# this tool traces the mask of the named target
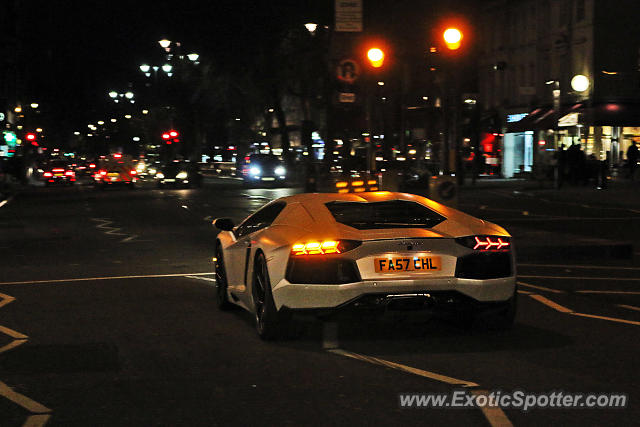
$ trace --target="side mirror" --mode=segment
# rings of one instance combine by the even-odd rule
[[[232,231],[234,227],[234,224],[232,219],[228,218],[218,218],[213,221],[213,225],[217,228],[224,231]]]

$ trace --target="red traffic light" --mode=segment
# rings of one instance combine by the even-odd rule
[[[171,130],[169,133],[170,137],[175,138],[178,136],[178,132],[174,130]]]
[[[166,140],[170,139],[170,134],[165,132],[165,133],[162,134],[162,138]]]
[[[36,135],[33,133],[27,133],[25,136],[26,140],[29,141],[35,141],[36,139]]]

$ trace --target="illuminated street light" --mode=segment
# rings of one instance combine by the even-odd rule
[[[117,122],[117,119],[113,118],[109,120],[113,123]]]
[[[22,111],[22,108],[19,106],[17,106],[14,108],[14,112],[19,113],[23,112]]]
[[[383,51],[381,49],[377,48],[370,48],[367,53],[367,57],[371,64],[374,68],[378,68],[382,66],[384,61],[385,56]]]
[[[30,104],[31,108],[36,109],[38,108],[39,104],[34,102],[35,103],[32,103]]]
[[[124,94],[127,99],[132,99],[134,96],[135,95],[131,92],[129,91]]]
[[[139,69],[144,73],[148,73],[150,71],[151,67],[147,64],[143,64],[139,66]]]
[[[128,114],[124,116],[126,119],[131,119],[132,117],[132,116]]]
[[[97,124],[100,125],[104,125],[104,121],[98,121]]]
[[[385,82],[383,81],[379,81],[376,83],[380,86],[384,86],[385,84]]]
[[[162,48],[166,49],[164,50],[168,49],[171,43],[171,41],[167,39],[163,39],[159,41],[158,42]]]
[[[164,64],[162,67],[162,69],[165,73],[169,73],[171,72],[173,68],[172,65],[168,64]]]
[[[40,133],[44,131],[43,130],[42,128],[36,128],[36,132]]]
[[[142,113],[143,115],[147,115],[149,112],[148,110],[144,109],[143,108]]]
[[[443,32],[443,37],[448,49],[452,50],[456,50],[460,47],[462,38],[463,38],[462,34],[459,29],[453,28],[448,28]]]
[[[311,22],[305,24],[305,28],[310,32],[308,33],[314,34],[317,28],[317,24],[315,23],[311,23]]]
[[[586,76],[578,74],[573,77],[571,81],[571,86],[574,90],[578,92],[582,92],[586,91],[589,87],[590,83],[588,78]]]
[[[75,131],[74,134],[74,135],[79,136],[80,134],[80,132],[79,131]]]
[[[192,61],[193,62],[197,61],[199,57],[199,54],[195,53],[191,53],[187,55],[188,59]]]
[[[111,97],[113,99],[117,98],[118,94],[118,93],[114,91],[110,91],[109,93],[109,97]]]

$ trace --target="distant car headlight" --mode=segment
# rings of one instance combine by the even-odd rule
[[[249,171],[250,174],[253,175],[260,175],[261,173],[261,169],[258,167],[251,167]]]
[[[187,172],[185,171],[181,171],[176,175],[176,179],[186,179],[188,176]]]
[[[158,172],[155,174],[155,178],[159,179],[163,179],[164,178],[164,174],[162,172]]]
[[[279,166],[274,169],[274,173],[281,176],[286,174],[286,169],[284,167],[280,166]]]
[[[151,175],[155,175],[157,171],[156,169],[150,168],[149,170],[148,168],[148,173]]]

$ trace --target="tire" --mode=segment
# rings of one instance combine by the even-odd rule
[[[266,260],[263,253],[259,252],[255,258],[252,289],[254,301],[256,328],[259,337],[266,341],[277,339],[281,334],[288,320],[283,314],[277,311],[273,298]]]
[[[216,246],[216,261],[215,265],[216,285],[216,304],[218,308],[223,311],[227,311],[233,307],[232,303],[229,300],[227,294],[227,278],[221,246],[222,245],[218,242]]]

